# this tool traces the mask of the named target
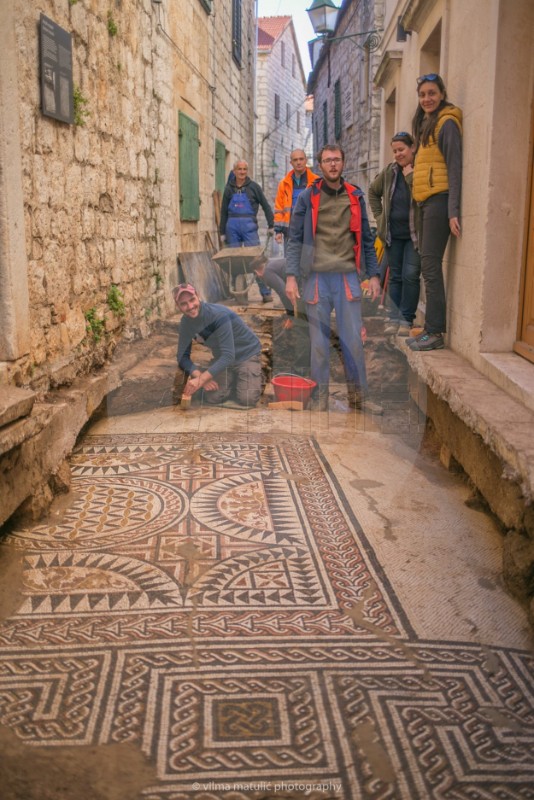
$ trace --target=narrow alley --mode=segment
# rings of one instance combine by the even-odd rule
[[[176,406],[134,414],[102,417],[85,432],[72,458],[74,478],[71,492],[57,499],[45,523],[11,530],[0,550],[2,595],[0,698],[3,800],[226,800],[298,798],[356,800],[360,798],[526,800],[534,797],[534,654],[525,609],[505,593],[501,581],[501,535],[493,519],[469,500],[470,490],[463,477],[445,470],[424,435],[424,417],[406,407],[404,430],[388,430],[388,412],[381,421],[339,407],[328,413],[193,407],[186,412]]]

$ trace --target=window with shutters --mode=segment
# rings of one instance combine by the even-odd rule
[[[281,45],[281,66],[284,67],[285,67],[285,44],[282,40]]]
[[[240,66],[242,62],[242,37],[241,33],[242,23],[242,0],[232,0],[232,54],[235,62]]]
[[[296,77],[296,58],[294,54],[292,54],[292,77]]]
[[[323,101],[323,145],[328,144],[328,114],[327,101]]]
[[[227,151],[225,146],[221,141],[217,140],[215,142],[215,188],[222,196],[226,183],[226,163]]]
[[[341,101],[341,89],[340,80],[338,79],[334,85],[334,127],[335,139],[337,140],[341,137],[342,131],[342,124]]]
[[[296,130],[299,134],[300,133],[301,127],[300,116],[300,112],[296,112]]]
[[[181,221],[198,221],[200,217],[199,171],[199,127],[196,122],[183,113],[179,111],[179,169],[180,217]]]
[[[274,98],[274,116],[276,120],[280,120],[280,97],[279,95],[275,93]]]
[[[286,125],[288,126],[290,125],[291,113],[291,108],[289,103],[286,103]]]

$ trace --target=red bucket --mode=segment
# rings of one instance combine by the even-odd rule
[[[272,378],[272,384],[274,388],[275,395],[278,401],[297,401],[302,402],[305,408],[308,404],[312,390],[316,386],[316,382],[296,375],[288,374],[280,374]]]

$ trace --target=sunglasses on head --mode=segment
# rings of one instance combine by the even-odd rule
[[[435,73],[430,73],[421,76],[417,78],[417,86],[418,86],[427,81],[429,81],[433,82],[440,78],[439,74]]]
[[[411,138],[411,134],[407,132],[403,131],[399,131],[401,132],[398,132],[393,136],[391,141],[395,141],[400,139],[404,139],[408,137]]]

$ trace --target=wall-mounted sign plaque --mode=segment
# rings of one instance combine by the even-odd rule
[[[72,64],[72,39],[71,35],[43,14],[40,14],[40,56],[41,78],[41,106],[43,114],[67,123],[74,123]]]

